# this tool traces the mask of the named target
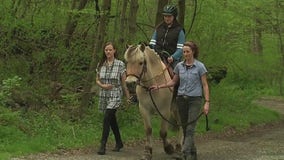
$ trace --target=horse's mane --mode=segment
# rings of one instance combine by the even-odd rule
[[[158,61],[156,60],[160,61],[160,59],[159,55],[155,52],[156,51],[152,49],[148,46],[142,45],[144,44],[140,44],[138,45],[132,45],[128,46],[128,47],[125,53],[124,57],[126,61],[131,61],[132,58],[136,59],[139,58],[137,59],[144,58],[142,59],[146,58],[149,62],[150,61],[154,63]],[[144,52],[143,57],[141,55],[143,54],[136,54],[139,52]],[[138,56],[140,57],[137,57]]]
[[[154,51],[156,50],[154,50],[147,46],[146,48],[145,46],[145,50],[144,53],[148,55],[149,59],[147,60],[150,61],[152,63],[162,62],[161,61],[161,59],[157,52]]]
[[[161,79],[157,81],[166,81],[165,77],[167,77],[166,72],[167,68],[161,60],[160,56],[152,49],[148,46],[146,46],[142,44],[143,45],[139,45],[129,46],[125,53],[124,57],[130,67],[137,67],[140,71],[142,66],[143,67],[142,72],[136,73],[138,75],[142,73],[143,71],[143,78],[146,78],[142,81],[149,83],[146,85],[149,85],[155,81],[160,78]]]

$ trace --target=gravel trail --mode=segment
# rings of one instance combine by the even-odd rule
[[[255,127],[244,134],[229,136],[215,135],[207,137],[197,137],[198,159],[201,160],[284,160],[284,118],[280,123]],[[18,158],[14,158],[11,160],[139,160],[143,153],[143,144],[135,146],[127,146],[122,149],[121,152],[112,152],[110,147],[107,148],[107,154],[102,156],[96,154],[96,150],[85,151],[65,152],[63,151],[56,154],[39,154]],[[277,111],[284,117],[284,101],[276,98],[262,98],[255,102]],[[157,140],[153,147],[153,160],[174,160],[174,156],[168,155],[165,154],[162,148],[162,143]]]

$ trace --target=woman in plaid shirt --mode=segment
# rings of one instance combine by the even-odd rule
[[[123,144],[122,142],[118,125],[116,118],[116,112],[118,107],[120,106],[123,94],[123,90],[124,90],[126,97],[129,98],[129,94],[126,85],[125,81],[126,77],[126,72],[125,65],[122,61],[117,59],[117,52],[116,48],[113,43],[107,42],[104,46],[104,53],[102,58],[98,65],[97,69],[96,84],[100,87],[99,102],[99,110],[104,113],[103,128],[101,141],[101,145],[97,153],[101,155],[105,154],[107,140],[109,135],[110,129],[111,128],[115,137],[116,142],[116,146],[112,151],[119,152],[122,147],[123,149]]]

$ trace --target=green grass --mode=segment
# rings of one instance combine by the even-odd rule
[[[99,145],[102,128],[102,113],[98,112],[96,103],[92,107],[88,108],[87,113],[80,121],[73,121],[67,116],[62,116],[62,112],[59,107],[50,111],[36,112],[29,111],[28,113],[13,112],[8,109],[1,107],[0,120],[1,125],[0,128],[0,159],[9,159],[16,156],[31,154],[41,152],[52,152],[61,149],[66,149],[92,147],[96,147]],[[217,86],[211,86],[211,96],[209,120],[209,125],[212,132],[222,132],[228,129],[233,128],[237,130],[242,131],[253,125],[262,124],[276,121],[280,119],[280,115],[276,112],[255,104],[251,102],[258,98],[258,93],[255,93],[255,90],[241,89],[236,85],[229,85],[225,82]],[[142,119],[138,110],[138,106],[131,106],[117,112],[118,121],[124,142],[132,142],[136,140],[144,140],[145,136]],[[154,138],[158,138],[159,134],[160,120],[159,115],[155,115],[152,122]],[[197,130],[197,134],[205,134],[205,115],[198,120]],[[114,138],[111,133],[108,143],[114,143]],[[168,137],[176,136],[176,132],[170,131]]]
[[[227,78],[221,85],[215,86],[211,86],[211,96],[209,120],[210,126],[211,131],[217,132],[221,132],[227,129],[233,128],[238,131],[244,130],[252,126],[252,125],[263,124],[272,122],[277,121],[281,118],[280,114],[274,111],[259,105],[252,102],[257,99],[263,95],[275,94],[275,91],[271,93],[271,87],[266,88],[261,84],[246,83],[246,84],[237,85],[233,83]],[[197,128],[198,133],[204,133],[205,123],[205,118],[203,117],[199,120],[199,124]]]

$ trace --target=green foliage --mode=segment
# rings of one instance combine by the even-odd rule
[[[259,98],[259,95],[263,95],[268,88],[263,87],[260,90],[258,85],[252,84],[248,84],[244,90],[242,85],[230,85],[227,83],[233,83],[225,80],[221,85],[211,86],[210,107],[209,121],[210,125],[211,131],[221,132],[228,129],[235,129],[240,131],[245,130],[253,125],[258,124],[265,124],[271,122],[276,121],[281,118],[280,114],[268,109],[264,108],[253,103],[253,100]],[[205,119],[204,117],[200,119],[198,127],[198,132],[205,133]]]
[[[13,77],[2,81],[2,82],[0,94],[0,105],[5,106],[7,101],[8,101],[11,95],[13,90],[19,87],[20,87],[21,83],[21,78],[19,76],[15,76]]]
[[[64,112],[64,118],[61,110],[66,108],[50,108],[49,110],[41,112],[35,112],[31,111],[22,115],[18,113],[6,109],[0,112],[1,122],[5,122],[6,125],[1,128],[0,135],[5,137],[1,142],[0,152],[5,153],[5,155],[18,155],[46,151],[54,151],[58,149],[63,149],[88,147],[94,147],[99,145],[102,128],[103,113],[98,112],[97,103],[94,103],[93,107],[88,108],[87,113],[80,121],[72,121],[72,119],[65,118],[68,112]],[[242,89],[238,86],[229,86],[225,79],[220,85],[211,86],[211,110],[209,116],[209,120],[211,131],[218,132],[228,129],[233,128],[240,130],[247,128],[252,124],[267,123],[278,119],[279,115],[271,111],[255,105],[250,102],[258,96],[254,90]],[[144,134],[143,123],[140,115],[137,106],[129,106],[117,111],[118,122],[121,129],[122,137],[125,142],[129,142],[144,138]],[[159,137],[160,116],[153,116],[153,133],[155,138]],[[205,120],[203,116],[199,121],[197,132],[201,134],[205,133]],[[114,138],[111,133],[109,142],[114,144]],[[174,136],[175,132],[170,132],[169,136]]]
[[[20,122],[19,119],[19,113],[17,112],[13,112],[9,109],[2,106],[0,106],[0,112],[1,110],[0,119],[0,124],[4,126],[15,125],[16,125]]]
[[[16,153],[21,154],[26,153],[26,151],[20,148],[25,148],[24,146],[18,147],[18,142],[22,142],[26,140],[27,135],[21,130],[22,124],[21,118],[20,117],[20,113],[18,112],[11,111],[11,110],[0,105],[0,138],[1,136],[0,143],[0,159],[7,159],[9,158]]]
[[[71,9],[71,1],[39,1],[35,3],[28,1],[19,1],[3,0],[0,6],[0,64],[1,70],[0,75],[2,83],[0,93],[0,159],[8,159],[14,156],[45,151],[54,151],[58,149],[80,148],[98,145],[100,140],[103,116],[97,109],[97,96],[92,102],[92,107],[87,108],[84,116],[79,119],[75,116],[79,111],[81,94],[77,89],[82,87],[86,83],[85,78],[88,72],[90,62],[93,56],[94,39],[97,33],[98,16],[94,9],[93,3],[88,3],[85,9],[79,11]],[[218,84],[211,83],[210,88],[210,101],[211,110],[209,116],[210,127],[213,132],[220,132],[232,128],[239,130],[247,128],[253,124],[266,123],[280,119],[278,114],[260,106],[256,106],[252,101],[262,95],[279,95],[279,88],[281,81],[281,62],[282,56],[279,47],[279,38],[277,28],[281,28],[282,7],[275,5],[275,0],[229,1],[212,0],[208,1],[198,1],[197,13],[191,34],[187,32],[190,24],[194,8],[191,1],[186,1],[185,29],[187,34],[187,40],[194,40],[200,45],[200,59],[208,67],[213,66],[213,70],[209,70],[210,74],[216,76],[215,66],[227,68],[226,78]],[[137,106],[130,106],[118,111],[117,115],[123,139],[127,142],[144,138],[143,124]],[[156,8],[150,0],[146,1],[139,1],[137,32],[133,41],[128,43],[148,42],[154,30],[154,15]],[[19,89],[23,95],[28,91],[35,92],[40,98],[32,97],[37,101],[44,101],[45,106],[39,106],[36,110],[28,109],[26,113],[9,109],[6,105],[14,89]],[[120,37],[118,30],[120,23],[118,5],[115,0],[112,5],[111,17],[107,31],[106,40],[115,40],[125,37]],[[252,34],[257,27],[261,28],[262,34],[261,40],[263,49],[261,54],[251,54]],[[76,28],[71,38],[71,43],[69,47],[65,47],[65,31],[69,16],[77,18]],[[51,89],[50,84],[54,81],[61,83],[63,87],[57,100],[52,101],[48,100]],[[155,138],[159,136],[160,120],[158,116],[153,116],[153,130]],[[199,134],[205,133],[205,118],[201,117],[197,130]],[[119,57],[123,58],[124,42],[118,41]],[[261,22],[262,26],[256,26],[256,18]],[[109,142],[114,143],[112,134]],[[179,1],[172,1],[175,5]],[[97,56],[101,56],[101,51]]]
[[[1,139],[0,150],[1,155],[11,156],[47,151],[54,151],[59,149],[82,148],[88,146],[99,145],[102,127],[103,114],[99,112],[97,108],[92,107],[88,108],[84,117],[79,120],[72,120],[72,118],[66,118],[66,115],[71,113],[69,112],[63,112],[64,116],[62,115],[62,111],[67,109],[59,107],[40,112],[30,111],[26,113],[22,114],[1,107],[0,118],[1,126],[0,135],[6,138]],[[118,122],[121,127],[122,136],[125,141],[132,141],[144,137],[144,134],[141,120],[137,106],[128,106],[118,111],[117,118],[118,116]],[[110,143],[114,143],[114,137],[110,135]],[[135,132],[131,129],[130,131],[129,128],[135,128]],[[95,102],[93,106],[98,106]],[[71,117],[74,115],[68,115]]]

